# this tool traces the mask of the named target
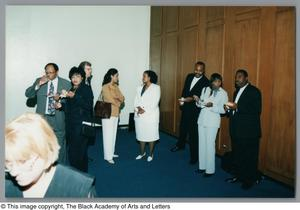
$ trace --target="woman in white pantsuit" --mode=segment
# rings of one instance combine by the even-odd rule
[[[215,142],[218,130],[220,126],[221,118],[220,114],[225,114],[224,106],[228,101],[228,96],[226,91],[222,87],[222,78],[220,74],[215,73],[211,75],[209,87],[203,88],[202,92],[201,97],[194,96],[197,106],[202,108],[198,118],[199,147],[199,169],[195,171],[198,173],[204,173],[204,177],[209,177],[215,173]]]
[[[119,155],[114,154],[118,124],[120,109],[120,107],[123,103],[125,99],[120,90],[118,86],[119,76],[117,69],[110,68],[104,77],[102,85],[102,90],[100,96],[104,102],[111,103],[111,117],[108,119],[102,119],[103,139],[103,143],[104,159],[108,161],[108,163],[113,164],[115,163],[113,159]]]
[[[160,90],[160,86],[156,85],[157,81],[157,76],[154,71],[148,70],[143,73],[143,85],[137,88],[136,96],[134,101],[135,113],[135,118],[134,116],[135,122],[136,138],[140,143],[140,154],[136,158],[137,160],[141,159],[146,155],[145,148],[146,143],[148,142],[150,150],[147,160],[149,162],[153,160],[153,155],[155,143],[159,138],[159,112]]]

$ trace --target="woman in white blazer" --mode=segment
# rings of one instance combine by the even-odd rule
[[[220,114],[225,114],[224,106],[228,101],[228,95],[226,91],[222,87],[222,75],[215,73],[211,75],[210,82],[210,86],[203,88],[200,98],[196,96],[194,96],[197,106],[202,108],[198,118],[199,147],[199,169],[195,171],[198,173],[204,173],[204,177],[208,177],[212,176],[215,172],[215,142],[218,130],[220,126],[221,118]]]
[[[148,163],[153,160],[153,155],[155,143],[159,138],[159,113],[160,113],[159,109],[160,93],[161,93],[159,85],[156,85],[157,81],[157,76],[154,71],[148,70],[143,73],[143,85],[138,87],[137,90],[134,103],[135,110],[135,114],[134,118],[135,122],[136,138],[140,143],[140,154],[135,158],[138,160],[143,158],[146,154],[145,150],[145,146],[148,141],[149,144],[149,155],[147,159]]]

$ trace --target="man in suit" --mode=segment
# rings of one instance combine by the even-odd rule
[[[94,99],[93,90],[92,91],[91,81],[93,76],[92,73],[92,64],[88,61],[83,61],[79,64],[78,68],[81,68],[85,73],[85,84],[90,87],[90,88],[92,92],[93,99]],[[93,145],[95,142],[96,137],[94,138],[90,138],[88,142],[88,145]],[[94,158],[89,157],[88,156],[88,161],[91,162],[95,161],[92,159]],[[92,112],[91,115],[94,116],[94,113],[92,108]],[[98,123],[99,123],[96,118],[93,120]]]
[[[190,164],[195,164],[198,160],[198,129],[197,122],[200,111],[200,108],[197,107],[193,97],[198,95],[199,99],[203,88],[209,86],[209,81],[205,75],[205,63],[200,61],[195,64],[194,73],[187,75],[182,93],[182,97],[179,101],[181,110],[182,111],[180,125],[179,138],[175,146],[170,151],[175,152],[184,149],[187,136],[189,136],[190,154]]]
[[[242,181],[242,189],[250,189],[258,179],[259,174],[257,169],[258,165],[259,141],[261,134],[261,130],[260,119],[262,99],[260,90],[248,82],[248,74],[246,70],[240,69],[236,71],[235,80],[236,91],[234,93],[234,102],[228,102],[224,107],[230,115],[230,133],[232,145],[233,159],[233,163],[235,167],[235,176],[231,178],[226,179],[227,182],[233,183],[238,181]]]
[[[93,76],[92,73],[92,65],[91,63],[87,61],[84,61],[80,63],[78,67],[84,70],[86,78],[85,80],[85,84],[91,87],[91,81]]]
[[[26,97],[31,98],[37,97],[37,105],[36,112],[44,117],[53,129],[58,139],[59,144],[61,148],[60,147],[59,157],[58,161],[63,164],[67,163],[66,162],[66,151],[65,128],[65,117],[64,112],[60,110],[55,108],[55,101],[59,99],[59,95],[62,94],[63,90],[67,90],[68,91],[71,87],[71,83],[64,79],[59,77],[58,74],[59,69],[56,63],[48,63],[45,67],[45,75],[41,77],[36,79],[32,86],[26,89],[25,94]]]

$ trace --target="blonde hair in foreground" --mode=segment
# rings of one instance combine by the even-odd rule
[[[47,163],[46,168],[50,166],[58,159],[58,155],[60,147],[57,140],[56,136],[52,129],[43,117],[34,113],[25,113],[18,117],[8,124],[5,128],[5,161],[24,161],[29,159],[33,155],[37,155],[41,158]]]

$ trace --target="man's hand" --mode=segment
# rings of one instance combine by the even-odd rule
[[[179,100],[178,98],[179,105],[182,106],[184,105],[184,98],[180,98]]]
[[[225,103],[223,106],[223,107],[226,113],[229,109],[229,108]]]
[[[230,109],[235,110],[237,109],[237,104],[233,102],[227,102],[225,105],[229,107]]]
[[[41,77],[38,84],[40,86],[48,82],[48,77],[47,79],[46,75],[45,75]]]
[[[193,97],[194,101],[198,102],[200,99],[197,95],[193,95]]]
[[[57,93],[55,96],[54,94],[54,99],[55,101],[59,101],[60,97],[59,93],[58,95]]]
[[[194,98],[192,97],[187,97],[183,100],[186,102],[190,102],[194,101]]]

